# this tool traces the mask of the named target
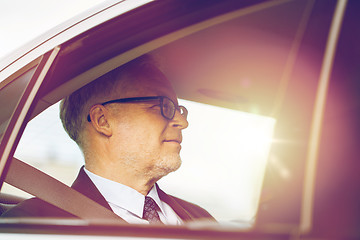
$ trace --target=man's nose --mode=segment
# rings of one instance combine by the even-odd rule
[[[181,114],[179,110],[176,110],[174,117],[171,121],[171,125],[172,127],[176,127],[182,129],[184,129],[188,127],[188,122],[186,117]]]

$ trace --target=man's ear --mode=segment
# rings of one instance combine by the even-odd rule
[[[108,137],[112,137],[112,130],[108,120],[109,118],[109,112],[104,106],[100,104],[96,104],[90,108],[89,115],[89,116],[91,120],[90,124],[92,124],[96,131]]]

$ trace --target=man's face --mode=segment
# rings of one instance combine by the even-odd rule
[[[148,175],[149,178],[160,178],[173,171],[177,170],[181,164],[180,153],[182,137],[181,130],[189,126],[187,121],[177,110],[172,120],[167,120],[161,115],[161,111],[158,100],[141,103],[114,103],[110,106],[113,117],[111,121],[114,130],[110,140],[114,149],[117,160],[126,165],[127,169],[131,169],[136,173],[140,175]],[[176,95],[169,82],[161,72],[152,68],[151,75],[147,74],[138,75],[135,79],[128,81],[126,85],[119,86],[119,91],[121,98],[156,96],[167,96],[176,104],[178,104]]]

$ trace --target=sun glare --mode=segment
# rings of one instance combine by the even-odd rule
[[[160,184],[168,191],[176,195],[181,196],[202,206],[221,221],[235,221],[251,223],[256,215],[265,169],[268,158],[275,123],[275,119],[223,108],[183,100],[179,102],[189,109],[189,127],[183,131],[183,141],[181,155],[183,162],[182,167],[176,172],[167,176]]]

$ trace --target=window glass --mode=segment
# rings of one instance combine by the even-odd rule
[[[34,67],[29,70],[16,79],[7,84],[4,88],[1,89],[0,94],[0,103],[2,103],[0,117],[0,142],[1,142],[7,126],[12,115],[25,89],[27,85],[31,79],[37,67]]]
[[[180,100],[180,104],[185,106],[189,111],[189,127],[183,131],[183,140],[181,154],[183,163],[181,169],[164,177],[159,183],[160,187],[171,194],[202,206],[220,221],[234,221],[242,223],[244,228],[250,226],[256,214],[264,173],[269,151],[275,120],[271,118],[184,100]],[[59,104],[57,103],[29,122],[16,150],[15,157],[40,169],[68,185],[75,179],[80,167],[83,163],[83,157],[77,145],[68,137],[61,124],[59,117]],[[5,184],[3,191],[29,196]]]

